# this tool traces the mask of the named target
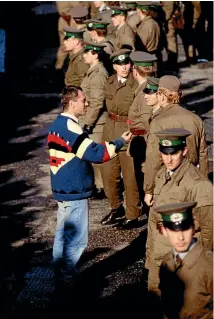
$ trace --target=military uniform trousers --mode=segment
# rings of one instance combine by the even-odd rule
[[[126,203],[126,218],[131,220],[139,217],[141,212],[141,206],[137,184],[135,174],[133,159],[126,154],[126,148],[124,148],[111,160],[103,164],[102,163],[101,171],[104,185],[104,189],[107,197],[110,203],[111,209],[116,209],[120,207],[123,203],[123,194],[121,188],[121,175],[122,175],[125,192]],[[110,141],[114,139],[117,134],[117,139],[125,131],[127,130],[127,124],[122,122],[115,122],[108,118],[104,128],[103,140]]]
[[[70,25],[63,17],[59,16],[58,24],[58,28],[59,40],[60,44],[59,48],[57,52],[56,63],[55,67],[58,69],[61,69],[63,66],[65,60],[68,55],[68,53],[64,51],[63,46],[64,37],[64,33],[63,28],[68,26]]]

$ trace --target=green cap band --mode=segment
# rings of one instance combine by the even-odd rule
[[[187,219],[188,219],[189,214],[184,211],[185,212],[181,212],[177,213],[176,212],[169,215],[162,215],[161,213],[162,217],[163,222],[182,223],[181,222],[183,221]]]
[[[106,29],[107,25],[106,24],[98,23],[89,23],[88,22],[87,27],[101,29]]]
[[[147,84],[146,88],[150,90],[157,91],[158,90],[158,86],[157,85]]]
[[[150,8],[150,6],[138,5],[137,6],[138,8],[142,10],[149,10]]]
[[[126,13],[126,12],[118,10],[119,9],[115,9],[113,10],[112,10],[111,14],[114,15],[120,15],[121,14],[125,15]]]
[[[167,139],[160,139],[160,143],[161,145],[166,147],[177,146],[184,144],[186,144],[185,140],[181,139],[175,139],[171,140]]]
[[[153,66],[153,62],[135,62],[134,60],[134,64],[137,66]]]
[[[102,51],[104,49],[102,47],[98,47],[90,45],[87,45],[83,48],[86,50],[98,51]]]
[[[117,61],[123,62],[121,61],[123,61],[127,58],[129,58],[129,55],[127,54],[121,54],[121,55],[114,57],[112,61],[113,63]]]
[[[81,33],[77,33],[65,32],[65,37],[78,38],[84,39],[83,38],[83,34]]]

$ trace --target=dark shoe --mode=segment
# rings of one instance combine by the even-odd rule
[[[135,219],[132,220],[128,219],[125,218],[124,220],[120,222],[116,225],[114,226],[117,227],[119,229],[123,230],[127,230],[131,229],[136,228],[139,226],[138,219],[139,218]]]
[[[125,216],[125,211],[123,206],[121,206],[117,209],[112,209],[111,212],[102,219],[101,222],[102,225],[109,225],[114,223],[121,219],[121,218]]]
[[[96,193],[95,194],[92,198],[92,199],[97,200],[101,200],[106,198],[106,195],[103,188],[98,188],[100,189],[96,189]]]

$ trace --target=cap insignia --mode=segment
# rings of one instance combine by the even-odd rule
[[[93,23],[89,23],[88,25],[91,29],[93,27]]]
[[[172,146],[172,142],[169,140],[162,140],[162,143],[161,144],[166,147]]]
[[[120,55],[119,57],[118,55],[118,60],[121,61],[125,60],[126,56],[125,58],[125,55]]]
[[[112,10],[112,14],[115,14],[115,10]]]
[[[175,213],[171,215],[170,218],[171,222],[178,223],[182,222],[183,218],[183,214],[179,213]]]

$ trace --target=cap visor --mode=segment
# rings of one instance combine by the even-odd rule
[[[161,145],[159,145],[159,151],[162,153],[167,155],[168,154],[174,154],[178,152],[178,151],[183,149],[184,147],[184,145],[180,145],[176,147],[175,146],[173,147],[168,147]]]
[[[122,65],[131,63],[130,59],[126,59],[122,61],[120,61],[118,60],[112,63],[115,64]]]
[[[157,93],[157,91],[151,90],[147,88],[146,88],[142,91],[146,94],[152,94]]]
[[[178,224],[171,222],[163,222],[163,225],[164,227],[174,231],[184,231],[189,229],[189,228],[193,227],[193,222],[190,220],[185,220]]]

